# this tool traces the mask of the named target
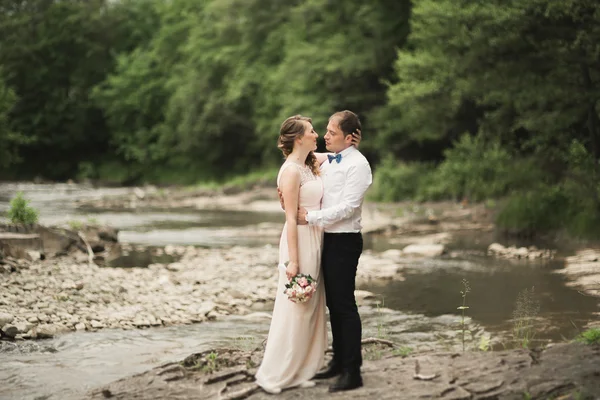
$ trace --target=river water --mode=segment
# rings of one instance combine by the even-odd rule
[[[476,237],[463,238],[449,246],[458,252],[457,256],[431,260],[417,260],[404,273],[405,280],[359,287],[377,294],[380,306],[364,305],[359,308],[363,317],[364,336],[382,336],[417,350],[444,348],[456,348],[457,336],[458,307],[461,303],[462,280],[467,279],[471,289],[466,298],[472,330],[491,336],[495,348],[511,347],[507,337],[513,326],[512,315],[519,307],[517,300],[527,290],[529,302],[537,305],[539,311],[534,316],[534,339],[542,342],[572,339],[600,310],[597,299],[584,296],[566,285],[566,278],[552,271],[561,267],[560,262],[522,263],[493,260],[481,254],[489,239],[480,240]],[[266,336],[269,322],[268,315],[259,313],[246,317],[230,317],[225,320],[192,325],[142,330],[107,330],[71,333],[50,340],[13,343],[0,341],[0,399],[54,399],[79,398],[87,390],[218,345],[236,346],[250,348],[259,345]],[[160,210],[125,211],[105,210],[82,210],[77,207],[77,200],[132,193],[130,188],[96,188],[84,185],[11,183],[0,185],[0,214],[7,210],[10,197],[22,190],[33,206],[40,210],[40,221],[45,224],[63,224],[69,221],[96,221],[120,228],[119,241],[133,245],[156,246],[179,244],[211,247],[232,245],[261,246],[276,244],[283,220],[282,213],[249,212],[209,210],[180,211]],[[377,252],[396,246],[383,239],[366,238],[366,251]],[[259,227],[264,230],[265,226],[273,233],[265,236],[248,235],[248,231]],[[146,252],[133,259],[144,265],[153,260]],[[268,304],[264,311],[271,311]]]

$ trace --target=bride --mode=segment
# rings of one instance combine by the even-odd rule
[[[318,135],[313,128],[311,119],[298,115],[286,119],[281,126],[278,144],[286,159],[280,169],[277,179],[277,184],[282,194],[285,205],[286,222],[281,235],[279,249],[279,263],[288,263],[285,272],[280,271],[276,298],[264,357],[256,375],[256,381],[265,391],[275,394],[286,388],[315,386],[310,380],[323,365],[327,341],[325,309],[325,296],[320,267],[323,232],[321,227],[297,224],[297,209],[302,207],[309,211],[320,209],[323,190],[319,169],[321,158],[327,157],[319,155],[319,161],[315,153]],[[304,303],[295,303],[287,299],[284,293],[285,284],[298,273],[309,274],[317,281],[317,288],[311,299]]]

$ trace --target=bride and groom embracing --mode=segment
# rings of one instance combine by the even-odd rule
[[[350,111],[340,111],[330,117],[325,136],[326,147],[331,153],[315,153],[318,135],[313,128],[311,119],[296,115],[285,120],[281,126],[278,146],[286,158],[278,174],[277,183],[285,210],[286,219],[279,245],[279,262],[288,266],[279,272],[278,288],[264,357],[256,375],[256,381],[265,391],[275,394],[286,388],[315,386],[313,379],[339,378],[329,387],[330,393],[362,387],[360,368],[362,363],[361,348],[361,322],[354,296],[356,271],[363,244],[361,229],[361,209],[365,193],[372,181],[371,171],[368,161],[356,148],[361,138],[361,124],[358,116]],[[290,301],[284,293],[285,285],[298,273],[312,276],[317,282],[317,289],[308,301],[300,303]],[[327,342],[325,303],[329,310],[333,341],[333,359],[322,372]]]

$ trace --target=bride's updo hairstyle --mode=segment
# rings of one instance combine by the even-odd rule
[[[303,137],[306,129],[305,121],[312,125],[312,119],[299,115],[295,115],[286,119],[281,126],[278,141],[278,147],[286,158],[292,153],[296,138]],[[306,159],[306,164],[316,176],[320,174],[320,172],[316,157],[311,150]]]

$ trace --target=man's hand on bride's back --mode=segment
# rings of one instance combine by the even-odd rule
[[[282,210],[286,211],[285,210],[285,205],[283,195],[281,191],[278,186],[278,188],[277,189],[280,203]]]
[[[298,208],[297,220],[297,224],[300,225],[304,225],[308,224],[307,220],[306,219],[307,212],[305,208],[301,207]]]

